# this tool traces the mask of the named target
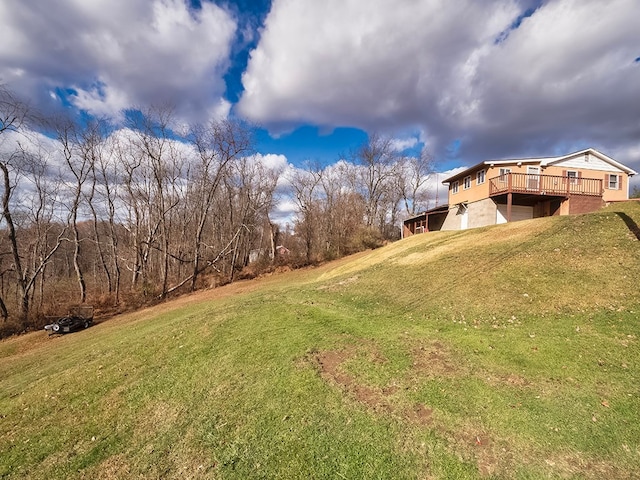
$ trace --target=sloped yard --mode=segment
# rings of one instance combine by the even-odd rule
[[[206,292],[112,320],[64,337],[49,337],[42,332],[0,342],[0,478],[394,478],[540,478],[631,479],[640,477],[640,345],[640,242],[632,229],[640,222],[640,206],[628,202],[591,215],[550,218],[474,230],[417,235],[384,248],[312,270],[291,272]]]

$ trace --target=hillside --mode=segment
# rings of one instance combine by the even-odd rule
[[[296,271],[212,290],[98,324],[88,330],[61,337],[49,337],[42,331],[0,342],[0,478],[395,478],[443,479],[448,478],[637,478],[640,474],[640,345],[640,240],[640,204],[628,202],[588,215],[547,218],[459,232],[436,232],[413,237],[315,269]]]

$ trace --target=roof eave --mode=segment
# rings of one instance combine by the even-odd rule
[[[573,157],[577,157],[589,153],[595,155],[595,156],[628,174],[629,176],[633,176],[637,174],[637,172],[621,163],[617,161],[605,154],[595,149],[590,147],[590,148],[585,149],[568,154],[561,157],[549,158],[547,162],[544,163],[545,166],[563,161]]]
[[[457,178],[461,178],[468,175],[469,173],[470,172],[482,166],[487,164],[487,162],[481,162],[460,172],[447,178],[440,183],[445,184],[447,184],[456,179]]]

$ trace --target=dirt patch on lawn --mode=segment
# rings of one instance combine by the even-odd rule
[[[417,403],[410,408],[405,411],[405,417],[414,423],[421,425],[433,425],[433,409],[432,409],[421,403]]]
[[[412,366],[403,376],[382,387],[368,385],[347,370],[347,364],[357,356],[364,356],[369,362],[384,366],[387,360],[372,342],[362,345],[345,347],[339,350],[315,351],[305,356],[304,363],[313,366],[327,383],[340,389],[345,396],[366,407],[376,414],[391,415],[412,425],[426,427],[436,432],[439,437],[445,439],[451,448],[462,460],[474,462],[481,477],[509,476],[518,465],[536,465],[552,476],[568,477],[581,474],[586,478],[628,478],[623,471],[608,463],[589,462],[582,459],[579,452],[572,454],[552,454],[531,448],[524,452],[518,447],[519,441],[498,436],[479,423],[462,418],[462,423],[452,424],[451,419],[443,418],[430,406],[419,402],[407,403],[405,392],[414,388],[426,379],[467,375],[473,375],[496,387],[527,388],[531,385],[527,379],[516,374],[488,375],[484,372],[472,371],[472,367],[452,350],[439,341],[417,345],[411,348]]]
[[[327,382],[337,386],[350,397],[374,410],[380,410],[392,413],[416,424],[423,425],[433,425],[433,409],[421,403],[416,403],[409,406],[399,404],[395,396],[403,388],[399,385],[412,383],[411,377],[416,377],[420,379],[455,375],[459,374],[459,367],[452,359],[452,354],[445,346],[438,342],[432,344],[419,346],[412,351],[413,365],[408,377],[401,380],[399,384],[394,383],[381,387],[376,387],[364,384],[346,370],[344,365],[358,355],[364,355],[369,363],[383,365],[388,361],[374,344],[357,347],[353,346],[339,350],[314,352],[307,356],[307,361],[313,365]]]
[[[486,432],[480,429],[473,433],[466,431],[456,431],[437,418],[432,408],[419,402],[408,405],[397,398],[396,394],[401,393],[402,387],[398,385],[391,385],[380,388],[362,384],[352,375],[344,370],[344,365],[358,354],[362,354],[362,348],[348,347],[341,350],[314,352],[307,356],[307,361],[314,365],[323,379],[329,383],[341,389],[347,396],[377,413],[390,414],[412,424],[432,428],[438,431],[441,436],[448,439],[455,446],[457,451],[468,451],[465,458],[470,455],[477,460],[479,473],[488,477],[500,470],[506,471],[505,467],[497,460],[498,456],[493,449],[493,443]],[[450,359],[447,351],[443,345],[436,342],[428,346],[418,347],[414,350],[414,370],[431,377],[456,373],[455,365]],[[375,347],[369,346],[368,358],[373,362],[384,363],[384,357]]]
[[[356,353],[355,348],[351,348],[340,351],[331,351],[319,352],[313,355],[311,359],[319,370],[322,377],[326,380],[338,386],[345,392],[359,402],[376,410],[390,411],[391,407],[387,398],[386,398],[390,391],[378,390],[372,387],[358,383],[353,376],[343,371],[342,366],[346,361],[354,357]]]
[[[429,344],[416,346],[412,349],[413,363],[413,369],[419,376],[430,377],[440,377],[442,376],[449,377],[463,373],[464,368],[462,362],[455,362],[455,356],[452,351],[441,343],[437,341]]]

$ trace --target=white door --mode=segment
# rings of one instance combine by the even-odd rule
[[[460,230],[464,230],[468,228],[468,209],[465,207],[462,208],[463,211],[459,213],[460,217]]]

